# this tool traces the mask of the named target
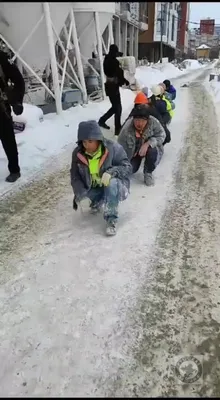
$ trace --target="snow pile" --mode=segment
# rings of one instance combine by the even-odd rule
[[[219,113],[220,109],[220,64],[220,60],[215,60],[212,65],[212,67],[210,70],[210,72],[206,79],[204,83],[204,85],[209,93],[212,95],[214,102],[218,108],[217,113]],[[209,80],[212,75],[214,79],[210,80]]]
[[[187,70],[191,70],[201,68],[202,66],[197,60],[189,59],[185,60],[184,59],[183,63],[182,63]]]
[[[16,116],[12,111],[12,117],[14,122],[24,123],[27,129],[28,128],[32,128],[36,127],[39,123],[43,121],[44,117],[43,115],[43,111],[38,107],[33,105],[24,103],[24,105],[23,103],[24,109],[22,115]]]
[[[141,66],[136,69],[136,72],[135,77],[140,87],[149,86],[149,87],[153,85],[164,81],[165,79],[174,78],[178,76],[183,74],[183,72],[181,71],[176,67],[172,64],[163,64],[165,65],[156,64],[155,66],[151,67],[145,66]]]

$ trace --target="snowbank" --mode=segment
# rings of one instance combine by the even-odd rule
[[[184,60],[182,64],[186,67],[187,70],[191,70],[201,68],[203,65],[200,64],[197,60],[187,59],[188,60]]]
[[[103,113],[110,107],[110,101],[107,99],[98,103],[90,103],[85,106],[78,106],[65,111],[61,117],[54,114],[49,114],[44,116],[44,121],[40,122],[42,114],[39,108],[26,104],[24,112],[20,118],[24,120],[27,124],[24,131],[15,135],[17,140],[22,177],[15,184],[10,185],[4,181],[8,173],[7,166],[7,160],[1,145],[0,148],[0,194],[3,194],[11,190],[15,190],[25,183],[36,174],[51,157],[56,156],[68,145],[75,145],[79,121],[93,119],[98,120]],[[171,64],[158,64],[152,67],[137,67],[136,78],[142,86],[149,86],[162,81],[167,78],[173,78],[184,74],[178,68]],[[128,89],[121,89],[121,93],[123,109],[122,120],[126,118],[132,107],[135,93]],[[113,127],[114,119],[109,120],[109,125]]]
[[[166,79],[175,78],[183,75],[193,69],[197,69],[203,67],[197,60],[185,60],[187,61],[185,70],[181,70],[177,67],[170,63],[160,64],[156,64],[151,67],[145,66],[141,66],[136,69],[136,73],[135,77],[137,80],[141,88],[145,86],[150,86],[157,83],[162,82]]]

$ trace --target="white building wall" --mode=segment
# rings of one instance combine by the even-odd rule
[[[156,2],[155,5],[154,31],[154,41],[158,43],[161,39],[161,24],[159,20],[157,19],[161,17],[161,9],[162,7],[163,12],[162,16],[163,22],[163,35],[162,37],[163,43],[168,45],[174,48],[176,48],[177,39],[177,35],[178,17],[177,8],[179,4],[179,2],[167,3]],[[161,8],[162,3],[163,5]]]

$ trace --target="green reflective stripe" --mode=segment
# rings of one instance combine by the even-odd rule
[[[84,154],[89,155],[88,160],[89,165],[89,169],[92,181],[92,186],[100,186],[101,184],[101,179],[99,175],[99,169],[100,171],[99,164],[100,160],[102,156],[102,148],[100,145],[99,147],[95,154],[92,155],[87,153]]]

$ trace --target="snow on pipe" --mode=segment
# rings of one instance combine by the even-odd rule
[[[103,99],[105,98],[105,94],[104,77],[104,72],[102,54],[102,45],[100,29],[99,19],[99,15],[97,11],[94,13],[95,19],[95,23],[97,40],[98,54],[99,55],[100,69],[101,80],[102,90]]]
[[[43,2],[43,7],[45,16],[45,20],[46,24],[48,41],[50,57],[51,65],[51,69],[52,73],[54,90],[57,114],[61,114],[62,112],[62,107],[60,91],[58,72],[57,65],[55,50],[55,45],[54,41],[52,23],[51,19],[49,3],[47,2]]]

